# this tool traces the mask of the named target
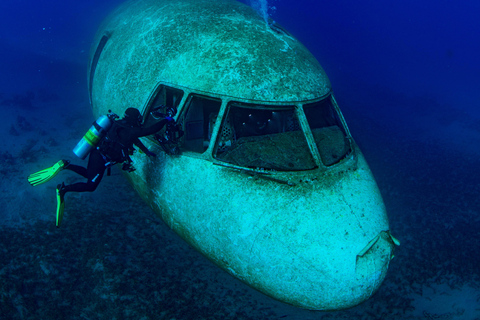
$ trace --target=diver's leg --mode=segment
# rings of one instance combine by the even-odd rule
[[[88,180],[87,182],[76,183],[62,187],[61,191],[63,195],[67,192],[93,192],[97,187],[101,181],[103,177],[105,169],[106,169],[105,165],[106,163],[101,154],[95,149],[90,155],[88,164],[85,175]]]
[[[87,169],[84,167],[78,165],[70,164],[69,165],[65,167],[65,169],[70,170],[84,177],[84,178],[88,178],[87,175]]]
[[[89,191],[93,192],[97,187],[100,183],[103,177],[106,167],[106,162],[105,160],[98,150],[93,150],[95,151],[91,153],[91,157],[89,159],[89,163],[87,169],[87,179],[88,179],[87,183]]]
[[[88,180],[86,183],[77,183],[70,185],[65,186],[64,183],[57,185],[56,191],[57,199],[56,226],[59,227],[62,220],[65,205],[65,201],[64,199],[65,193],[72,191],[75,192],[91,192],[95,190],[100,182],[103,176],[106,167],[105,166],[106,163],[101,154],[96,150],[90,154],[87,169],[80,167],[79,172],[75,171],[76,168],[72,170],[82,175],[84,174]],[[84,169],[85,171],[81,170]]]

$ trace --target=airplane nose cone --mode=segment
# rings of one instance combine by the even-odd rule
[[[393,258],[393,254],[395,243],[397,240],[391,236],[390,232],[386,231],[382,231],[371,241],[367,245],[357,256],[355,267],[356,280],[359,284],[359,288],[367,294],[368,294],[367,298],[373,294],[378,288],[384,279],[391,259]]]
[[[384,203],[372,175],[362,158],[355,174],[345,175],[331,185],[329,190],[322,184],[328,183],[325,178],[302,196],[285,192],[271,203],[282,204],[283,209],[274,214],[263,227],[257,235],[250,250],[252,264],[257,264],[258,270],[263,270],[263,274],[252,272],[252,278],[261,290],[278,299],[300,307],[315,310],[337,310],[352,307],[366,300],[375,293],[385,278],[395,245],[400,243],[390,234]]]
[[[272,239],[272,247],[268,248],[266,243],[261,244],[262,252],[254,252],[260,256],[259,260],[266,264],[252,272],[249,281],[257,279],[255,286],[268,295],[296,306],[312,310],[339,310],[355,306],[366,300],[374,294],[385,278],[395,245],[391,235],[388,231],[382,231],[376,236],[361,250],[356,254],[353,248],[342,247],[338,241],[339,247],[331,246],[331,241],[326,240],[327,244],[322,244],[321,240],[308,246],[306,245],[302,248],[293,249],[287,246],[280,248],[283,240],[277,239]],[[261,269],[268,271],[262,275],[257,272]],[[258,235],[264,239],[268,238],[267,234]]]

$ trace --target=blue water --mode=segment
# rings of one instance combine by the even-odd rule
[[[163,225],[124,182],[118,170],[93,195],[73,196],[68,209],[79,213],[63,228],[56,231],[47,213],[54,207],[54,184],[33,189],[24,181],[29,172],[62,157],[71,157],[71,147],[90,125],[86,73],[91,41],[102,19],[122,1],[61,1],[3,0],[0,4],[0,108],[2,112],[0,154],[1,204],[0,243],[0,319],[468,319],[480,319],[480,205],[479,201],[480,127],[480,2],[471,0],[461,1],[391,1],[245,0],[265,19],[269,16],[292,33],[315,55],[329,76],[336,96],[353,136],[363,152],[375,176],[387,207],[392,233],[403,242],[397,249],[386,279],[379,291],[368,301],[353,309],[336,312],[314,312],[297,309],[267,298],[224,273],[190,248]]]

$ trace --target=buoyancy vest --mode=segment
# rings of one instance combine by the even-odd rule
[[[98,149],[108,162],[118,163],[127,162],[131,162],[130,155],[134,153],[133,141],[130,141],[125,144],[125,142],[121,142],[118,134],[120,130],[128,130],[129,126],[124,124],[122,120],[116,120],[105,136],[100,142],[98,146]]]

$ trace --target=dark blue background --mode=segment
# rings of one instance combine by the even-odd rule
[[[42,85],[52,86],[66,83],[74,83],[78,81],[86,81],[86,68],[91,42],[97,28],[102,20],[120,1],[66,1],[54,0],[36,1],[14,0],[3,0],[0,4],[0,50],[1,54],[0,69],[0,92],[20,92]]]

